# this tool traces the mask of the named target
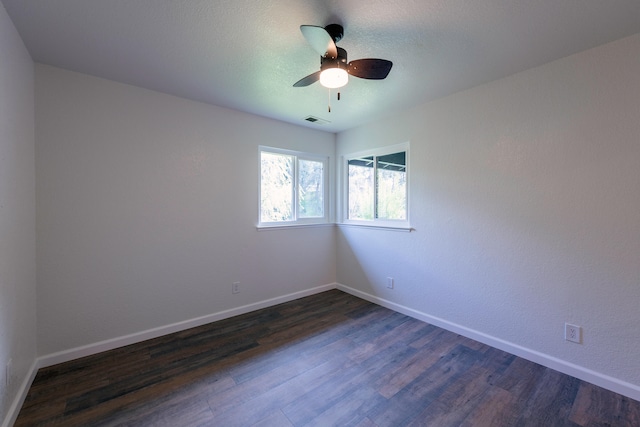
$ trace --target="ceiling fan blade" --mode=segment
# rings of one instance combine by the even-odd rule
[[[315,51],[319,53],[321,57],[337,58],[337,48],[335,43],[329,33],[323,27],[308,25],[301,25],[300,30],[305,38]]]
[[[384,59],[374,59],[371,58],[367,59],[361,59],[352,61],[348,64],[348,68],[347,70],[349,74],[359,78],[379,80],[386,78],[392,67],[392,62]]]
[[[294,84],[293,87],[302,87],[310,85],[314,83],[319,80],[321,71],[317,71],[317,72],[311,74],[303,78]]]

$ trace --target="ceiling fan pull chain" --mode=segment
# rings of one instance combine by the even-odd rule
[[[331,113],[331,89],[329,89],[328,106],[328,112]]]
[[[337,94],[337,100],[340,101],[340,97],[341,95],[339,91]]]

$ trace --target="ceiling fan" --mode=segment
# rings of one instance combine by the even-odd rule
[[[293,87],[304,87],[319,81],[324,86],[331,89],[342,87],[347,84],[349,75],[365,79],[380,80],[386,78],[392,67],[392,62],[387,60],[371,58],[355,60],[347,63],[347,53],[345,49],[335,46],[343,37],[343,27],[338,24],[331,24],[324,27],[305,25],[299,26],[302,34],[316,52],[320,53],[321,59],[320,70],[305,77],[295,83]]]

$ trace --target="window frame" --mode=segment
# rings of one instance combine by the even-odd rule
[[[258,217],[257,228],[277,228],[301,226],[324,225],[329,223],[330,219],[330,157],[326,155],[311,153],[260,145],[258,148]],[[286,221],[262,221],[262,152],[279,155],[291,156],[294,158],[293,165],[293,186],[292,190],[293,204],[293,219]],[[323,217],[305,217],[301,218],[299,212],[300,207],[299,186],[299,162],[303,160],[323,163]]]
[[[342,181],[342,192],[341,225],[348,225],[405,230],[411,230],[410,221],[410,149],[409,142],[404,142],[399,144],[361,151],[347,154],[341,157],[342,171],[341,175]],[[377,175],[377,158],[392,154],[405,151],[406,191],[406,218],[401,220],[387,219],[377,218]],[[373,156],[374,170],[374,216],[373,220],[355,219],[349,218],[349,161],[369,156]]]

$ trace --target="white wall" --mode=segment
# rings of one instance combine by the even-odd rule
[[[259,145],[269,145],[335,156],[335,136],[250,115],[46,66],[36,64],[36,134],[38,265],[38,332],[39,354],[45,355],[178,322],[335,282],[335,230],[331,227],[257,231]],[[232,295],[231,287],[233,281],[241,282],[241,294]]]
[[[33,63],[4,8],[0,2],[0,423],[4,419],[10,405],[16,399],[21,384],[28,375],[36,355],[36,333],[35,210],[34,131],[34,108]],[[11,384],[6,388],[5,367],[10,358],[12,362]]]
[[[371,295],[433,317],[514,348],[522,347],[548,361],[556,359],[587,372],[632,388],[635,398],[640,398],[640,137],[640,35],[636,35],[424,105],[382,121],[344,132],[337,136],[337,156],[370,148],[410,141],[410,216],[415,232],[403,233],[341,227],[338,233],[337,281]],[[584,327],[583,345],[568,343],[563,340],[564,321]],[[395,290],[385,289],[385,277],[395,277]]]

